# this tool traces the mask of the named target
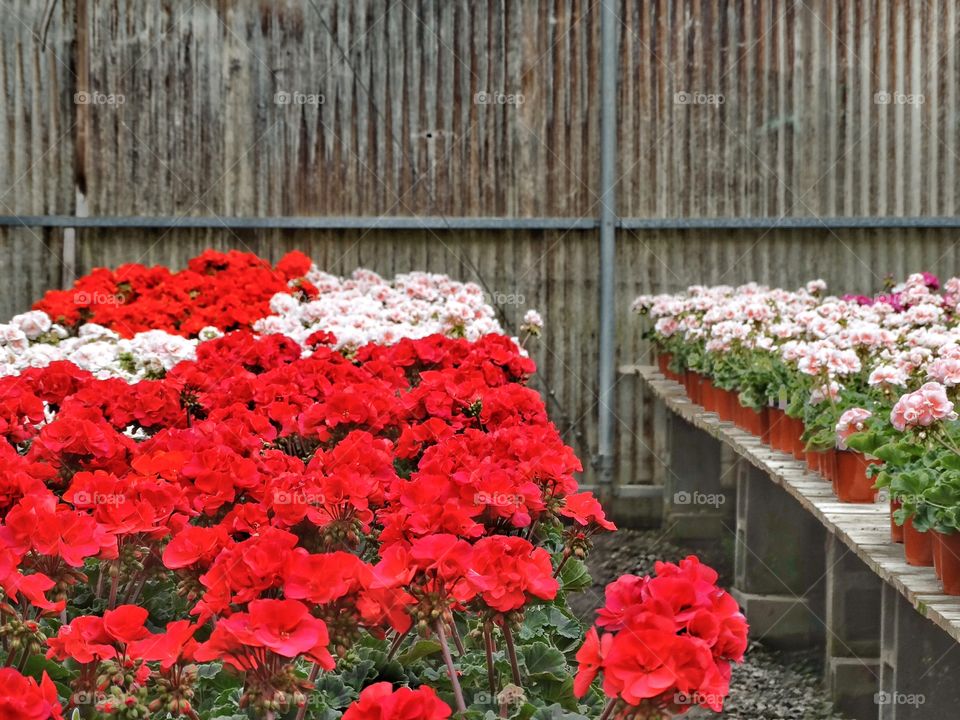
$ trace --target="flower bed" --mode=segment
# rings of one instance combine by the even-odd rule
[[[358,270],[347,280],[320,271],[306,256],[296,252],[288,254],[274,267],[250,253],[208,251],[188,262],[188,269],[180,272],[129,264],[114,271],[99,269],[79,279],[72,290],[50,292],[29,311],[0,326],[0,375],[16,374],[28,367],[41,367],[58,360],[67,360],[102,377],[121,377],[128,380],[158,377],[182,360],[195,359],[197,342],[212,339],[234,329],[252,329],[260,335],[283,334],[295,340],[308,352],[318,343],[351,350],[372,342],[389,345],[401,339],[441,334],[475,340],[486,334],[503,332],[477,284],[457,282],[442,274],[404,273],[389,282],[369,270]],[[531,310],[522,330],[537,332],[539,316]]]
[[[839,499],[846,502],[874,502],[878,489],[890,493],[893,540],[905,542],[905,555],[909,564],[934,565],[946,593],[960,595],[960,428],[954,408],[960,381],[960,279],[951,279],[939,293],[939,280],[926,273],[909,276],[906,282],[876,296],[826,296],[824,283],[816,280],[795,293],[751,284],[743,287],[691,288],[683,294],[638,298],[634,308],[654,321],[648,335],[658,349],[661,370],[684,384],[692,399],[777,448],[807,462],[809,467],[831,481]]]
[[[716,586],[716,574],[692,557],[678,565],[661,564],[654,578],[626,576],[608,587],[606,605],[586,638],[566,599],[590,584],[582,559],[595,533],[614,529],[591,494],[576,491],[579,462],[548,419],[540,395],[525,385],[535,365],[509,337],[482,333],[474,340],[438,335],[346,347],[315,326],[304,339],[240,329],[195,345],[194,356],[135,383],[96,375],[61,359],[0,378],[0,454],[7,470],[0,478],[0,659],[0,717],[329,719],[484,717],[617,717],[640,711],[644,717],[668,717],[699,705],[719,709],[729,688],[730,664],[742,658],[748,628],[734,600]],[[294,305],[267,299],[280,318]]]

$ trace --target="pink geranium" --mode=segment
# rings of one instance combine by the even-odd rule
[[[957,418],[953,403],[947,397],[945,388],[937,382],[928,382],[916,391],[902,396],[895,405],[891,412],[891,422],[897,430],[902,431],[909,427],[927,427],[940,420],[952,420]]]
[[[960,358],[947,357],[934,360],[927,368],[927,372],[930,377],[940,383],[948,387],[960,384]]]
[[[864,430],[866,420],[872,417],[872,413],[866,409],[860,408],[852,408],[845,411],[840,417],[835,427],[837,442],[837,446],[841,449],[847,449],[846,440],[851,435]]]

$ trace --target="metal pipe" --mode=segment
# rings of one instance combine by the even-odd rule
[[[240,229],[339,229],[428,230],[589,230],[597,227],[597,221],[592,218],[536,217],[530,218],[490,217],[420,217],[416,216],[298,217],[294,216],[262,217],[130,216],[105,216],[79,217],[71,215],[0,215],[0,226],[55,227],[78,227],[124,229],[219,228]]]
[[[612,486],[614,463],[614,423],[615,419],[614,396],[615,379],[614,374],[616,346],[615,329],[615,243],[618,220],[616,211],[617,83],[617,18],[614,0],[601,0],[600,154],[600,286],[599,305],[598,448],[596,463],[599,485],[610,490]]]
[[[347,229],[414,230],[591,230],[600,227],[600,220],[592,217],[573,218],[555,217],[504,217],[500,216],[468,217],[284,216],[255,217],[217,216],[207,217],[185,216],[107,216],[79,217],[72,215],[0,215],[0,226],[20,226],[46,228],[165,229],[177,228],[282,229],[343,230]],[[626,230],[754,230],[795,229],[829,230],[848,229],[960,229],[960,216],[919,216],[899,217],[877,216],[833,217],[653,218],[626,217],[613,220],[615,227]]]
[[[758,230],[791,229],[836,230],[841,229],[896,229],[900,228],[923,229],[960,229],[960,216],[851,216],[847,217],[739,217],[715,218],[620,218],[620,228],[630,230]]]

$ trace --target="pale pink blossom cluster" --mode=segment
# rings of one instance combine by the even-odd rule
[[[916,390],[900,398],[892,417],[899,426],[923,426],[937,420],[952,419],[953,408],[945,391],[960,385],[960,278],[950,278],[938,292],[936,278],[927,273],[915,273],[886,293],[872,297],[828,295],[825,283],[817,280],[794,292],[751,284],[741,286],[691,287],[683,293],[639,297],[633,307],[654,319],[654,331],[663,340],[680,338],[685,342],[701,342],[707,353],[720,355],[741,349],[766,351],[797,372],[812,379],[809,403],[838,402],[845,385],[876,388],[892,399],[909,390]]]
[[[902,431],[909,427],[928,427],[938,421],[943,420],[954,420],[958,417],[954,409],[954,405],[947,396],[944,386],[936,382],[928,382],[915,391],[902,396],[894,406],[891,412],[891,423],[897,430]]]
[[[837,446],[841,449],[847,449],[846,440],[851,435],[865,430],[865,422],[873,415],[870,411],[863,408],[858,408],[854,407],[847,410],[842,413],[835,427],[837,442]]]

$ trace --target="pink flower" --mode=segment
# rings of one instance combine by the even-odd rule
[[[868,379],[868,384],[872,386],[884,386],[891,385],[902,386],[906,384],[906,378],[904,372],[890,365],[881,365],[873,370]]]
[[[837,440],[837,446],[841,449],[847,449],[846,441],[849,436],[863,430],[865,421],[872,416],[871,412],[862,408],[852,408],[845,411],[840,417],[835,427]]]
[[[896,430],[903,431],[908,427],[927,427],[939,420],[953,420],[957,418],[953,403],[947,398],[945,388],[937,382],[928,382],[916,391],[902,396],[895,405],[891,413],[891,421]]]
[[[960,384],[960,359],[954,358],[939,358],[930,363],[927,369],[928,374],[931,378],[948,387]]]

